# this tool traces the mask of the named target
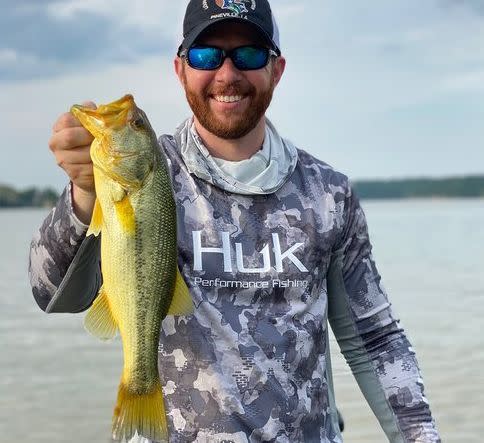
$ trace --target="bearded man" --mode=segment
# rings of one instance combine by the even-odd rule
[[[287,63],[281,53],[277,28],[268,1],[189,1],[184,23],[184,38],[173,64],[194,115],[181,124],[174,134],[160,136],[159,145],[168,160],[177,205],[179,268],[190,289],[196,310],[190,317],[166,317],[161,326],[159,370],[164,391],[171,438],[175,442],[342,442],[332,380],[327,320],[367,400],[391,442],[439,442],[414,353],[390,305],[373,260],[365,216],[346,176],[282,138],[265,114]],[[57,205],[32,241],[30,269],[34,296],[40,307],[47,312],[80,312],[91,306],[101,282],[98,238],[85,236],[96,198],[89,149],[92,137],[69,112],[57,119],[49,146],[71,180]]]

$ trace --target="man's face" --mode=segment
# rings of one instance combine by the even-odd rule
[[[184,88],[188,102],[198,122],[207,130],[218,137],[225,139],[237,139],[244,136],[254,129],[264,115],[271,101],[273,92],[284,71],[285,61],[282,57],[272,59],[266,67],[253,71],[239,71],[228,57],[218,70],[209,71],[197,70],[190,67],[185,60],[177,57],[175,61],[175,68]],[[226,50],[245,45],[258,44],[262,43],[250,25],[234,22],[223,22],[213,26],[197,40],[198,44],[217,46]]]

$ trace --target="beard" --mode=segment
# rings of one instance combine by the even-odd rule
[[[186,76],[183,74],[186,97],[192,111],[202,126],[211,133],[222,139],[238,139],[243,137],[253,130],[264,115],[272,99],[273,93],[276,83],[272,80],[268,88],[262,91],[257,91],[253,85],[248,84],[244,86],[239,83],[228,84],[211,89],[210,86],[199,92],[190,89],[186,80]],[[215,95],[228,96],[235,96],[240,95],[244,97],[244,100],[249,100],[249,104],[243,112],[236,112],[226,111],[223,118],[219,118],[212,110],[210,106],[210,102]]]

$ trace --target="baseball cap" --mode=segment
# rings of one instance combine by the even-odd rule
[[[234,20],[250,24],[256,27],[271,44],[279,56],[281,52],[280,50],[279,31],[268,0],[190,0],[186,10],[183,26],[183,40],[178,51],[189,48],[196,40],[200,34],[215,23],[227,20]]]

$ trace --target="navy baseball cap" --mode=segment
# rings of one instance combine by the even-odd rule
[[[187,49],[192,46],[201,33],[214,24],[223,21],[230,20],[234,20],[253,25],[266,38],[278,55],[281,55],[278,29],[270,6],[268,0],[190,0],[186,10],[183,26],[183,41],[179,48],[178,53],[183,49]]]

